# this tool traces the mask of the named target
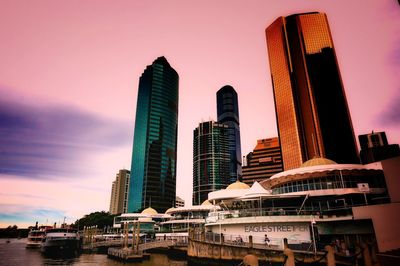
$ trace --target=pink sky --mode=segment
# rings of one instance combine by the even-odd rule
[[[400,61],[400,6],[396,0],[332,1],[231,1],[42,1],[0,0],[0,99],[7,102],[4,108],[14,106],[13,112],[19,112],[26,107],[43,130],[53,131],[64,124],[63,114],[74,117],[86,116],[84,122],[71,119],[71,124],[80,126],[74,131],[80,142],[73,142],[76,138],[63,135],[63,145],[68,142],[69,152],[61,153],[52,170],[42,174],[38,171],[35,175],[0,172],[0,226],[33,224],[38,219],[40,223],[61,221],[65,215],[70,223],[85,214],[99,210],[108,210],[111,186],[118,169],[130,166],[138,80],[145,67],[158,57],[164,55],[180,76],[177,194],[190,203],[192,190],[192,130],[203,120],[216,119],[216,91],[226,84],[232,85],[238,93],[243,156],[251,151],[258,139],[277,136],[271,84],[264,29],[278,17],[302,12],[317,11],[327,13],[331,29],[356,136],[374,131],[386,131],[390,143],[400,143],[400,89],[399,85]],[[58,173],[53,170],[70,167],[77,168],[75,172]],[[24,137],[25,145],[31,140],[28,132]],[[110,140],[119,134],[121,141]],[[52,115],[45,119],[41,114]]]

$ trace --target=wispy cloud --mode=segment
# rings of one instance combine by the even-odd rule
[[[46,196],[40,195],[35,195],[23,193],[0,193],[0,197],[17,197],[24,198],[28,200],[33,199],[51,200],[55,199],[54,198]]]
[[[380,116],[379,120],[382,125],[391,126],[399,126],[400,124],[400,89],[399,89],[392,99],[391,101]]]
[[[90,157],[91,154],[100,152],[124,145],[131,145],[131,124],[108,119],[71,107],[59,106],[48,106],[42,107],[21,104],[16,101],[5,100],[0,90],[0,175],[13,175],[28,178],[34,178],[51,179],[85,173],[90,173],[82,159]]]
[[[27,205],[5,204],[0,204],[1,213],[0,214],[0,222],[6,226],[9,222],[9,225],[17,223],[22,224],[26,224],[25,223],[33,225],[36,220],[41,224],[47,223],[46,221],[50,223],[62,221],[65,216],[65,212],[57,209],[47,208],[39,208],[32,206]]]
[[[388,104],[386,106],[378,116],[377,118],[379,122],[382,126],[400,126],[400,87],[398,87]],[[392,50],[388,54],[389,57],[388,60],[389,65],[396,71],[400,70],[400,37],[394,44]]]

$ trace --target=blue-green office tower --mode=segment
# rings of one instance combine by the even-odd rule
[[[137,104],[133,146],[131,169],[131,179],[128,200],[128,212],[137,212],[150,206],[159,212],[163,213],[174,204],[176,193],[176,174],[177,142],[178,110],[178,85],[179,77],[177,73],[170,65],[165,57],[159,57],[152,64],[148,66],[140,77]]]

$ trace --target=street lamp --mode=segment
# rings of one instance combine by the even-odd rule
[[[316,222],[314,218],[314,216],[311,221],[311,225],[312,235],[313,247],[314,253],[315,255],[317,251],[316,248],[316,243],[314,231],[314,224],[316,224]]]

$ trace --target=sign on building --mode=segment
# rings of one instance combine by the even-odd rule
[[[369,184],[367,183],[358,183],[357,185],[360,192],[365,192],[363,193],[367,192],[370,192]]]

